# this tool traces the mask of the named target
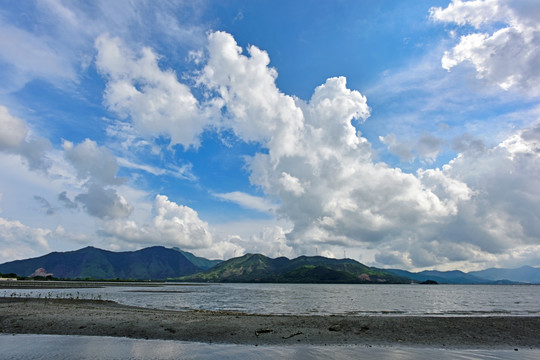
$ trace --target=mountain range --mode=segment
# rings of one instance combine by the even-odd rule
[[[249,254],[224,261],[206,259],[180,249],[155,246],[135,251],[115,252],[90,247],[68,252],[54,252],[40,257],[14,261],[0,264],[0,274],[15,274],[20,277],[51,277],[59,279],[128,280],[162,280],[208,282],[254,282],[277,283],[374,283],[379,284],[414,283],[477,284],[498,284],[521,283],[540,284],[540,268],[525,266],[515,269],[500,269],[494,268],[466,273],[461,271],[424,271],[416,273],[398,269],[381,269],[364,265],[352,259],[333,259],[320,256],[302,256],[292,259],[281,257],[273,259],[260,254]]]
[[[67,252],[55,252],[39,257],[0,264],[0,273],[13,273],[23,277],[27,277],[33,275],[48,274],[56,278],[63,279],[124,279],[151,280],[172,278],[195,273],[204,270],[203,266],[193,264],[200,258],[193,258],[191,262],[188,257],[195,257],[191,254],[186,255],[180,251],[157,246],[129,252],[113,252],[91,247],[87,247],[79,250]],[[203,259],[201,263],[206,264]]]
[[[255,282],[278,283],[408,283],[407,279],[380,269],[368,267],[352,259],[332,259],[319,256],[308,257],[302,256],[291,260],[284,257],[272,259],[260,254],[248,254],[218,264],[207,271],[182,277],[181,280],[203,282]]]

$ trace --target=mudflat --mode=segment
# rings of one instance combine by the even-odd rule
[[[113,336],[149,339],[165,339],[211,343],[223,343],[257,345],[291,345],[295,344],[330,345],[419,346],[459,348],[495,348],[499,349],[522,348],[540,348],[540,317],[492,316],[480,317],[380,316],[305,316],[283,315],[257,315],[229,312],[201,311],[171,311],[127,306],[109,301],[60,299],[0,298],[0,333]]]

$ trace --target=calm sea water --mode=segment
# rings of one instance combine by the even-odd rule
[[[440,316],[495,315],[540,315],[540,286],[526,285],[439,285],[432,286],[418,285],[332,285],[310,284],[165,284],[157,286],[114,286],[96,289],[0,290],[0,296],[65,297],[112,300],[124,304],[150,308],[184,310],[222,310],[264,314],[339,315],[436,315]]]

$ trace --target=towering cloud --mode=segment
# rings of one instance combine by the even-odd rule
[[[355,128],[371,114],[366,99],[359,91],[347,89],[345,77],[331,78],[317,88],[308,102],[281,93],[274,83],[278,73],[269,66],[268,54],[253,46],[249,47],[247,56],[228,33],[217,32],[209,35],[208,58],[200,82],[218,94],[226,116],[225,121],[243,141],[257,141],[267,148],[268,153],[258,153],[248,161],[252,184],[261,187],[269,197],[279,199],[281,206],[277,212],[294,223],[294,229],[287,236],[300,253],[317,241],[328,245],[363,246],[389,239],[403,232],[412,231],[421,225],[437,221],[456,214],[458,203],[470,199],[471,193],[466,185],[457,180],[446,179],[445,175],[431,176],[429,186],[423,183],[422,178],[374,161],[370,144]],[[426,156],[435,156],[436,146],[430,138],[426,138],[424,149]]]
[[[294,98],[280,92],[275,83],[278,71],[268,66],[270,61],[268,54],[254,46],[248,48],[249,57],[242,54],[242,50],[230,34],[223,32],[214,32],[208,36],[208,58],[199,81],[220,97],[213,100],[214,104],[220,105],[225,112],[223,121],[225,126],[232,128],[236,135],[245,141],[255,141],[260,142],[273,148],[275,153],[280,156],[294,153],[297,140],[303,130],[303,114],[296,104]]]

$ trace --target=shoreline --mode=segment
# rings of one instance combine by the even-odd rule
[[[343,316],[257,315],[230,312],[208,311],[179,311],[142,308],[123,305],[110,301],[90,300],[18,298],[0,298],[0,334],[42,334],[108,336],[147,339],[176,340],[194,342],[251,345],[354,345],[377,346],[416,346],[442,348],[514,349],[519,348],[540,349],[540,317],[513,316],[458,317],[412,316]]]

